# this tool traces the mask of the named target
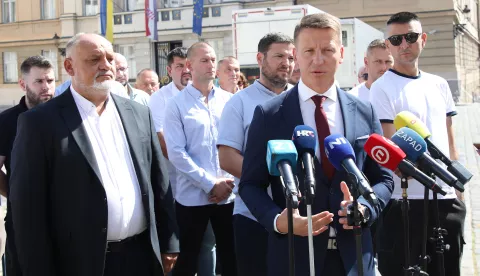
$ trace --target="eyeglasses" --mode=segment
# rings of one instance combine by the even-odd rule
[[[404,37],[408,44],[412,44],[415,43],[420,35],[420,33],[416,33],[412,32],[411,33],[396,35],[394,35],[388,38],[388,39],[393,46],[399,46],[402,42]]]

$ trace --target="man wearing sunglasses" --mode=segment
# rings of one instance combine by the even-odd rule
[[[371,86],[370,101],[376,110],[386,137],[391,137],[395,132],[393,121],[396,115],[402,111],[410,111],[422,120],[430,130],[432,142],[453,160],[459,159],[455,146],[452,123],[452,117],[456,114],[455,107],[447,81],[441,77],[419,70],[418,63],[419,57],[426,43],[427,35],[422,30],[421,23],[415,14],[408,12],[401,12],[392,16],[387,23],[387,37],[386,44],[394,58],[393,68],[388,71]],[[395,187],[392,198],[380,219],[376,234],[379,269],[382,275],[394,276],[399,275],[404,275],[403,266],[404,255],[403,226],[401,218],[401,188],[400,179],[394,175]],[[445,275],[454,276],[460,275],[460,267],[464,241],[463,236],[463,229],[466,211],[461,192],[457,195],[454,189],[441,181],[437,180],[442,189],[447,192],[446,196],[438,195],[438,202],[441,227],[449,232],[444,237],[445,244],[449,244],[450,250],[444,252],[444,259]],[[408,195],[410,202],[410,266],[421,264],[420,255],[423,241],[421,233],[424,224],[423,217],[423,209],[424,187],[412,178],[409,182]],[[435,252],[434,244],[427,242],[427,254],[431,259],[426,272],[430,275],[441,275],[438,269],[438,258]],[[429,238],[433,233],[432,229],[434,224],[433,202],[430,202],[428,228]],[[430,192],[430,201],[433,197]]]

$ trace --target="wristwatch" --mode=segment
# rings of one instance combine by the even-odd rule
[[[362,223],[365,227],[367,225],[369,220],[370,220],[370,216],[371,216],[369,208],[368,208],[364,206],[365,209],[364,210],[362,217]]]

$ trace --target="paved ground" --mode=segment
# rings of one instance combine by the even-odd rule
[[[474,175],[473,179],[466,185],[465,196],[465,201],[467,209],[467,214],[465,224],[465,238],[466,244],[464,248],[462,263],[462,276],[480,276],[480,156],[472,144],[476,143],[480,144],[480,104],[471,104],[473,105],[457,106],[458,115],[454,117],[454,124],[456,136],[456,143],[460,156],[460,160]]]

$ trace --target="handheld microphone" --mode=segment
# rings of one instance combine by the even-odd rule
[[[473,174],[469,171],[459,162],[455,160],[453,161],[448,158],[442,151],[435,146],[431,140],[431,134],[427,127],[420,119],[410,112],[406,111],[402,111],[395,116],[394,123],[395,127],[397,130],[403,127],[408,127],[416,132],[424,139],[426,143],[431,156],[435,159],[438,159],[443,162],[447,166],[447,170],[457,177],[458,181],[464,184],[468,183],[473,176]]]
[[[297,152],[292,141],[288,140],[270,140],[267,144],[267,154],[266,158],[269,174],[273,176],[280,176],[281,181],[284,186],[286,199],[291,199],[293,208],[298,208],[298,193],[294,173],[296,173],[297,156]]]
[[[427,148],[427,144],[422,138],[421,136],[411,129],[404,127],[400,129],[393,135],[391,140],[401,148],[405,152],[407,159],[413,162],[419,161],[422,167],[431,172],[437,176],[444,182],[450,186],[462,192],[464,191],[464,186],[459,182],[455,176],[445,169],[434,159],[426,152]]]
[[[377,163],[393,171],[398,168],[405,177],[410,176],[429,189],[442,195],[446,195],[446,192],[439,187],[434,180],[429,177],[419,170],[411,163],[405,159],[406,155],[397,145],[385,137],[377,134],[372,134],[366,142],[364,148],[367,154]]]
[[[358,190],[359,194],[363,196],[368,202],[374,206],[378,204],[378,200],[369,183],[365,176],[357,167],[355,161],[355,155],[352,147],[346,138],[341,135],[333,134],[325,138],[324,144],[325,146],[325,152],[329,160],[336,169],[340,171],[346,171],[353,185],[355,185]]]
[[[305,173],[305,177],[304,181],[307,192],[312,197],[314,196],[316,183],[315,176],[315,172],[313,159],[316,153],[316,149],[318,140],[315,132],[311,127],[304,125],[300,125],[295,127],[292,139],[298,153],[300,157]]]

